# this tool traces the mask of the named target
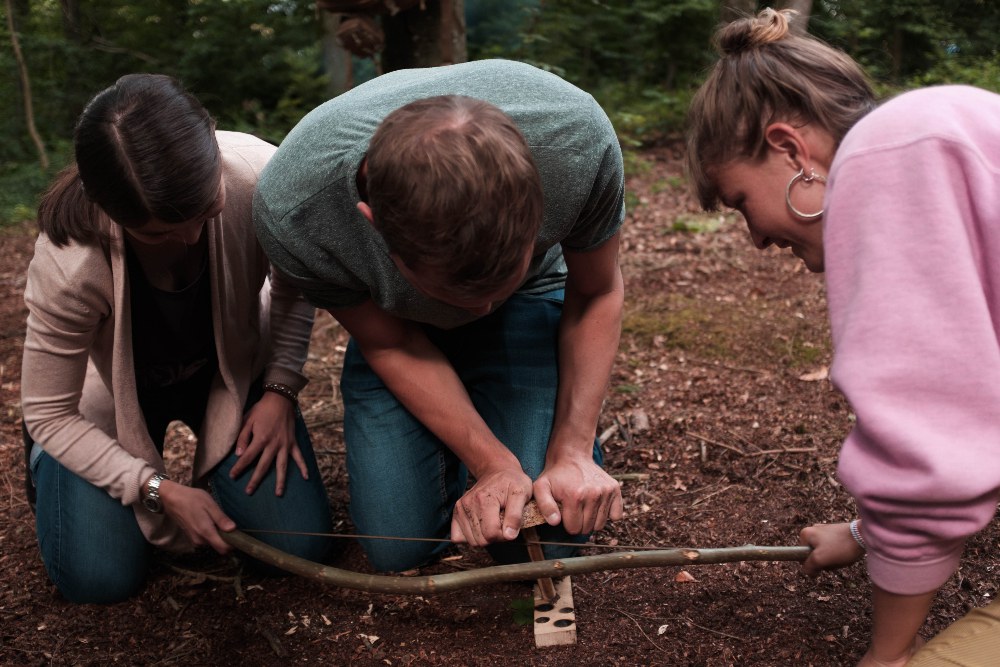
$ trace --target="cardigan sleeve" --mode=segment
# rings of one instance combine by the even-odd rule
[[[104,430],[81,412],[81,403],[94,405],[83,396],[90,352],[94,346],[100,344],[99,330],[112,315],[112,280],[110,268],[99,248],[83,248],[74,244],[58,248],[43,234],[36,243],[35,254],[29,266],[24,298],[29,311],[22,363],[22,407],[25,424],[31,436],[47,453],[72,472],[129,506],[138,501],[140,484],[156,471],[149,463],[128,453],[107,431],[114,432],[112,397],[106,387],[93,386],[94,394],[106,395],[110,418]],[[95,373],[90,381],[101,382]]]

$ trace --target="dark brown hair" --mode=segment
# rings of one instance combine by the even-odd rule
[[[710,211],[718,206],[719,193],[710,171],[735,159],[760,158],[766,149],[765,130],[769,124],[781,120],[800,124],[813,123],[829,133],[838,145],[851,127],[875,106],[875,96],[861,67],[844,53],[811,36],[799,36],[789,32],[789,20],[795,13],[790,10],[765,9],[756,16],[739,19],[721,27],[716,34],[716,43],[721,57],[693,99],[688,114],[687,169],[689,179],[702,207]]]
[[[57,176],[43,197],[38,214],[39,227],[59,246],[72,241],[91,243],[101,238],[102,212],[113,221],[127,227],[143,225],[153,219],[168,223],[185,222],[208,210],[218,197],[221,159],[214,131],[214,122],[203,106],[172,77],[154,74],[134,74],[121,77],[114,85],[98,93],[83,110],[74,133],[75,161]]]
[[[391,250],[412,270],[430,269],[443,275],[458,294],[477,295],[493,291],[521,270],[526,253],[532,249],[543,218],[541,179],[525,139],[512,119],[491,103],[463,96],[438,96],[414,101],[389,114],[376,130],[367,153],[367,180],[369,201],[376,226]]]

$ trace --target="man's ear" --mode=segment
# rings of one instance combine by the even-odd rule
[[[359,201],[356,205],[358,209],[364,217],[368,220],[370,224],[374,225],[374,220],[372,212],[370,206],[365,202]]]
[[[801,169],[810,164],[810,153],[808,143],[796,127],[784,122],[775,122],[765,128],[764,137],[769,149],[781,153],[794,169]]]

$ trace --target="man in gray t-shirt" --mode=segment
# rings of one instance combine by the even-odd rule
[[[497,60],[389,73],[319,106],[292,130],[262,174],[253,206],[259,238],[273,265],[294,281],[317,307],[326,309],[352,334],[341,376],[352,518],[361,533],[415,537],[439,537],[491,547],[498,559],[518,559],[497,546],[518,536],[522,506],[533,496],[550,525],[542,537],[584,536],[623,514],[619,485],[600,468],[601,456],[594,435],[620,332],[624,288],[617,260],[624,191],[621,152],[611,124],[592,97],[557,77],[524,64]],[[380,570],[405,570],[427,561],[444,548],[433,543],[363,541],[373,565]],[[571,550],[550,549],[549,557],[569,555]],[[466,489],[469,471],[476,483]]]

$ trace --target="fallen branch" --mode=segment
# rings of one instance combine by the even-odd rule
[[[612,570],[752,561],[804,561],[810,552],[810,547],[766,547],[750,545],[740,547],[705,549],[670,549],[606,554],[487,567],[466,571],[415,577],[405,577],[359,573],[323,565],[285,553],[238,530],[220,534],[229,545],[261,561],[295,574],[324,583],[351,589],[379,593],[402,594],[430,594],[447,592],[484,584],[513,581],[520,581]]]

